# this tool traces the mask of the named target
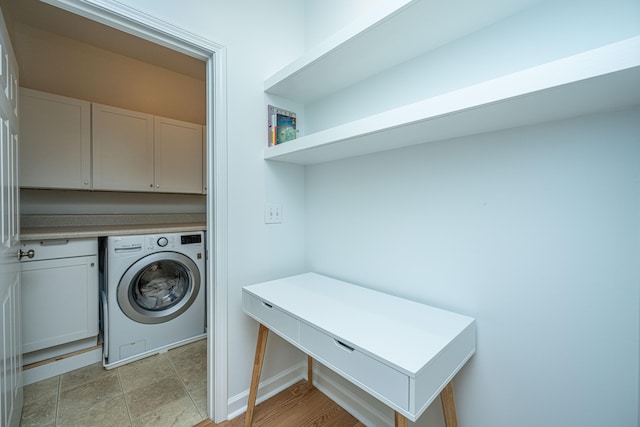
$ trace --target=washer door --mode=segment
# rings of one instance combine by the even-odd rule
[[[200,287],[200,273],[195,263],[185,255],[174,252],[157,252],[140,259],[130,266],[121,279],[118,285],[117,294],[118,303],[123,312],[131,319],[140,323],[151,324],[163,323],[175,318],[188,309],[196,298]]]

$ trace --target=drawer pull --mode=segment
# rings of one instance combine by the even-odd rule
[[[272,305],[267,303],[263,301],[262,300],[262,304],[269,309],[270,309],[274,307]]]
[[[334,339],[334,343],[335,342],[337,346],[345,350],[345,351],[352,352],[354,351],[354,348],[336,339]]]
[[[61,245],[65,245],[69,243],[69,240],[67,239],[59,239],[57,240],[46,240],[40,241],[40,245],[43,246],[50,246]]]

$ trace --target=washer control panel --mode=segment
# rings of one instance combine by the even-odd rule
[[[187,235],[182,235],[180,236],[181,242],[179,242],[183,245],[194,244],[202,244],[202,235],[200,234],[191,234]]]
[[[199,251],[204,248],[204,232],[188,232],[184,233],[177,233],[138,235],[116,236],[111,236],[107,238],[107,247],[105,248],[111,256],[124,257],[147,253],[160,250],[172,250],[176,251],[182,249],[180,248]],[[200,253],[197,257],[200,258]]]
[[[151,249],[151,250],[160,248],[167,249],[188,245],[203,245],[203,238],[202,234],[184,234],[178,235],[170,234],[168,235],[153,235],[147,236],[147,250]]]
[[[147,250],[152,250],[158,248],[173,248],[175,245],[175,236],[169,235],[165,236],[161,235],[151,235],[147,237]]]

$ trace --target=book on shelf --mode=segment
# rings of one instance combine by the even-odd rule
[[[272,146],[296,139],[297,134],[296,123],[296,113],[276,107],[272,105],[268,105],[268,146]]]

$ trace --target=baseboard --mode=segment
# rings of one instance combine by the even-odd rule
[[[314,386],[365,425],[369,427],[387,427],[394,424],[393,415],[393,411],[373,397],[362,391],[352,384],[331,371],[327,368],[316,363],[314,366],[313,379]]]
[[[23,370],[23,384],[27,385],[63,374],[71,371],[77,369],[97,363],[102,361],[102,348],[101,346],[93,350],[79,353],[72,356],[56,359],[52,359],[50,363],[41,362]]]
[[[58,359],[75,355],[75,354],[95,349],[98,345],[102,346],[97,336],[87,338],[75,341],[23,354],[23,364],[26,370],[33,366],[42,363],[48,363],[52,360]]]
[[[256,400],[256,404],[268,399],[299,381],[306,378],[306,360],[294,366],[293,367],[263,381],[259,383],[258,394]],[[228,399],[227,418],[230,420],[246,412],[248,402],[249,389]]]

